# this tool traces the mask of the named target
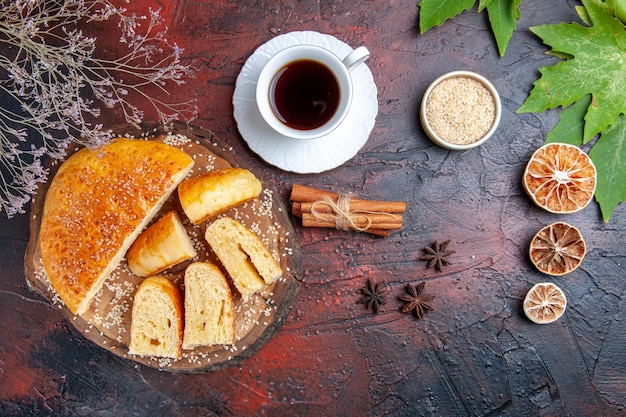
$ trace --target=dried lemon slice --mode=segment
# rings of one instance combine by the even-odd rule
[[[523,187],[537,206],[553,213],[571,213],[583,209],[592,199],[596,188],[597,176],[596,168],[589,156],[576,146],[563,143],[550,143],[541,147],[534,152],[527,165],[523,177]]]
[[[552,283],[538,283],[529,290],[523,302],[523,310],[527,317],[532,321],[539,324],[547,324],[555,321],[563,315],[567,305],[567,300],[562,290]]]
[[[531,241],[529,249],[529,255],[532,262],[538,270],[549,275],[560,276],[575,270],[581,263],[586,253],[586,244],[579,230],[575,227],[564,222],[557,222],[543,228],[535,235]]]

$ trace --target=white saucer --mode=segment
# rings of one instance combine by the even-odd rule
[[[248,58],[237,79],[233,98],[234,116],[240,133],[251,149],[267,162],[281,169],[297,173],[318,173],[338,167],[353,157],[366,142],[373,127],[378,110],[377,89],[369,69],[364,63],[351,72],[353,80],[354,94],[351,108],[343,123],[331,133],[320,138],[308,140],[297,140],[280,135],[273,131],[262,118],[255,101],[256,84],[260,71],[270,57],[284,48],[299,44],[310,44],[325,47],[340,57],[344,57],[353,50],[350,46],[332,36],[312,31],[302,31],[284,34],[276,37],[262,45]]]

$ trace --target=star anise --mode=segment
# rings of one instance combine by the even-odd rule
[[[428,294],[422,294],[425,286],[425,282],[421,282],[414,288],[409,284],[406,285],[406,294],[401,294],[398,298],[406,303],[402,308],[402,313],[407,313],[414,312],[418,319],[422,318],[425,311],[428,310],[432,311],[433,309],[429,302],[433,300],[436,296]]]
[[[362,301],[368,309],[372,309],[374,313],[378,313],[379,306],[386,303],[386,296],[387,292],[384,286],[384,281],[377,284],[373,284],[372,280],[368,279],[367,287],[362,289],[361,291],[363,295]]]
[[[431,247],[423,247],[425,254],[418,259],[428,261],[427,265],[429,268],[434,266],[441,273],[443,266],[449,264],[448,256],[455,253],[455,251],[447,250],[447,247],[451,240],[448,240],[439,245],[435,240]]]

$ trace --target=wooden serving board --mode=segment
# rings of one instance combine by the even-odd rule
[[[178,372],[205,372],[219,369],[239,363],[256,352],[277,332],[290,310],[300,286],[300,251],[288,213],[278,195],[264,185],[262,193],[257,199],[232,209],[224,214],[237,220],[259,235],[262,240],[279,262],[283,270],[283,276],[264,291],[243,302],[234,289],[236,344],[209,346],[184,351],[181,359],[175,359],[129,355],[127,347],[130,341],[130,327],[133,296],[142,279],[130,272],[125,259],[107,279],[86,313],[81,316],[74,315],[64,305],[52,287],[43,269],[39,248],[39,229],[48,183],[40,187],[33,199],[31,214],[31,233],[25,260],[27,282],[31,289],[41,294],[51,303],[61,308],[72,325],[88,339],[107,350],[127,359],[163,370]],[[225,149],[210,131],[179,124],[167,130],[157,123],[149,123],[138,129],[126,126],[112,129],[113,135],[161,141],[174,146],[188,153],[195,161],[191,176],[206,171],[234,166],[247,167]],[[191,261],[208,261],[220,264],[203,237],[210,220],[198,226],[187,222],[175,191],[154,220],[170,210],[178,210],[199,255]],[[184,294],[183,280],[186,263],[177,266],[161,274],[176,283]],[[49,178],[52,179],[61,161],[57,161],[51,168]]]

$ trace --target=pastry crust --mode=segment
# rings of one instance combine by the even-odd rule
[[[196,256],[196,251],[191,240],[176,211],[169,211],[140,234],[127,252],[127,258],[129,269],[137,276],[146,277],[160,273],[180,263],[188,260]]]
[[[159,142],[133,139],[117,138],[107,145],[96,149],[83,149],[70,156],[59,168],[46,194],[39,237],[42,262],[51,283],[61,299],[74,314],[83,314],[109,274],[117,267],[129,247],[192,168],[194,160],[185,153],[176,148]]]
[[[219,170],[210,171],[198,176],[192,177],[182,182],[178,188],[179,197],[183,210],[192,223],[199,224],[210,218],[221,214],[234,207],[258,197],[262,190],[262,184],[251,171],[241,168],[228,168]]]

